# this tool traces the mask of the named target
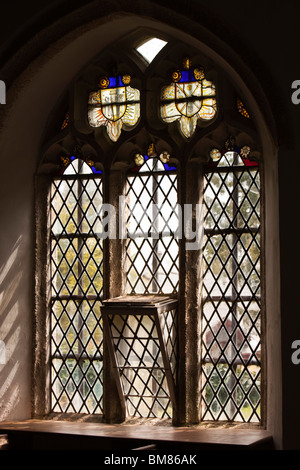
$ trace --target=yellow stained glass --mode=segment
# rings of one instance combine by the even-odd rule
[[[68,111],[65,116],[64,120],[61,126],[61,130],[65,129],[69,124],[70,120],[70,115]]]
[[[123,86],[121,87],[107,88],[98,90],[89,94],[89,99],[88,120],[91,127],[96,127],[105,126],[109,137],[113,141],[117,141],[121,133],[123,127],[126,130],[136,125],[140,116],[140,93],[138,89],[133,88],[130,86]]]
[[[197,75],[200,80],[190,81],[177,81],[163,88],[161,92],[161,116],[164,121],[168,123],[179,120],[180,129],[184,136],[188,138],[192,136],[195,131],[198,120],[207,121],[213,119],[216,114],[217,107],[215,95],[215,87],[213,83],[204,79],[202,74]]]
[[[237,107],[240,114],[244,117],[250,119],[250,116],[243,103],[240,98],[237,98]]]

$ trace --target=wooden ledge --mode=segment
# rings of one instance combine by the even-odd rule
[[[154,446],[157,450],[162,449],[163,451],[175,449],[179,451],[192,450],[206,450],[210,449],[223,450],[274,450],[272,437],[269,432],[259,429],[252,429],[230,428],[222,429],[218,428],[178,427],[150,425],[137,425],[127,424],[113,425],[100,423],[59,421],[31,419],[23,421],[0,422],[0,434],[7,434],[10,449],[30,449],[37,450],[42,449],[61,450],[65,449],[92,450],[130,450],[147,446]]]

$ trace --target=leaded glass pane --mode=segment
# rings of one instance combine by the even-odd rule
[[[172,309],[158,315],[146,314],[130,314],[122,315],[118,314],[108,315],[109,324],[120,381],[129,417],[158,418],[170,418],[172,414],[172,406],[165,363],[162,352],[162,345],[159,337],[158,328],[162,331],[162,338],[174,381],[176,366],[176,343],[177,339],[176,320],[176,310]]]
[[[178,288],[179,268],[179,247],[178,238],[179,216],[177,201],[177,175],[173,172],[166,172],[162,162],[155,158],[146,160],[139,173],[133,176],[129,175],[127,179],[126,202],[126,223],[127,229],[126,252],[127,292],[131,294],[164,293],[176,293]]]
[[[202,419],[251,422],[259,422],[261,418],[261,320],[260,311],[261,307],[260,274],[260,178],[258,166],[247,166],[237,152],[230,151],[223,154],[217,166],[207,172],[205,176],[204,202],[206,209],[203,254],[203,298],[202,321]]]
[[[215,117],[217,108],[215,86],[212,82],[205,79],[204,71],[201,69],[193,69],[195,70],[177,71],[173,73],[173,83],[164,87],[161,92],[161,105],[160,110],[162,119],[168,123],[178,120],[181,132],[185,137],[189,138],[194,134],[198,120],[209,121]]]
[[[250,119],[251,118],[247,110],[244,105],[244,104],[240,98],[237,98],[237,108],[239,113],[244,117],[248,119]]]
[[[100,80],[99,84],[100,90],[89,93],[88,108],[88,120],[91,127],[98,127],[105,126],[109,137],[113,142],[117,141],[121,134],[122,128],[128,130],[136,125],[140,116],[140,93],[138,89],[133,88],[129,85],[130,81],[130,75],[119,77],[105,77]]]
[[[65,175],[87,174],[91,174],[92,170],[82,159],[78,158],[74,158],[72,159],[71,159],[70,163],[67,167],[64,172]]]
[[[102,353],[103,333],[101,311],[101,303],[103,288],[103,241],[101,236],[103,229],[98,212],[102,202],[102,183],[100,178],[92,176],[92,169],[83,161],[76,159],[67,168],[63,177],[54,179],[52,183],[51,196],[51,289],[52,296],[51,307],[51,407],[53,412],[102,413],[102,391],[103,387],[102,368]]]

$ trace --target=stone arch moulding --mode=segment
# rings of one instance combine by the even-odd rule
[[[156,5],[156,17],[161,13],[161,20],[126,13],[119,13],[89,21],[65,35],[53,41],[36,59],[32,61],[18,78],[14,81],[7,94],[8,105],[3,112],[4,122],[0,135],[0,141],[16,161],[25,155],[28,163],[22,176],[30,182],[39,162],[40,143],[43,137],[47,119],[66,88],[87,63],[103,50],[122,38],[126,41],[127,37],[139,30],[141,35],[154,33],[177,40],[198,49],[230,77],[235,87],[247,102],[248,108],[254,119],[260,137],[263,157],[265,223],[265,270],[267,274],[265,282],[266,313],[267,375],[267,384],[272,383],[272,393],[268,392],[266,396],[268,414],[266,426],[274,436],[275,441],[280,447],[281,433],[280,411],[281,407],[281,381],[280,368],[274,369],[273,364],[280,364],[280,332],[277,325],[280,324],[279,272],[278,209],[277,146],[272,117],[263,89],[249,69],[228,46],[209,31],[192,20],[174,15],[168,24],[163,24],[163,10]],[[13,139],[8,143],[10,129],[22,129],[18,140]],[[30,213],[31,199],[29,195],[23,202],[26,207],[26,211]],[[37,348],[40,332],[35,331],[35,340]],[[42,39],[49,31],[40,31],[39,35]],[[31,115],[31,119],[24,120],[24,113]],[[188,27],[182,28],[180,20]],[[38,382],[33,387],[45,385]],[[30,259],[26,268],[30,271]],[[14,58],[8,66],[13,67]],[[67,20],[72,21],[72,13]],[[36,364],[36,372],[41,364]]]

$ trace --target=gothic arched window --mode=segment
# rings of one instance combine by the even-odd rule
[[[39,172],[50,174],[50,226],[51,306],[49,315],[51,327],[51,370],[45,369],[51,384],[48,412],[102,414],[109,420],[109,410],[115,409],[119,420],[127,416],[170,417],[177,423],[188,407],[200,421],[262,422],[265,412],[262,406],[264,362],[261,336],[263,327],[261,281],[261,218],[260,197],[262,184],[260,170],[262,164],[260,144],[254,123],[244,101],[224,72],[200,51],[168,38],[140,38],[136,37],[103,52],[77,76],[60,108],[62,126],[48,143]],[[111,306],[122,309],[114,321],[110,313]],[[189,396],[183,380],[193,382]]]

